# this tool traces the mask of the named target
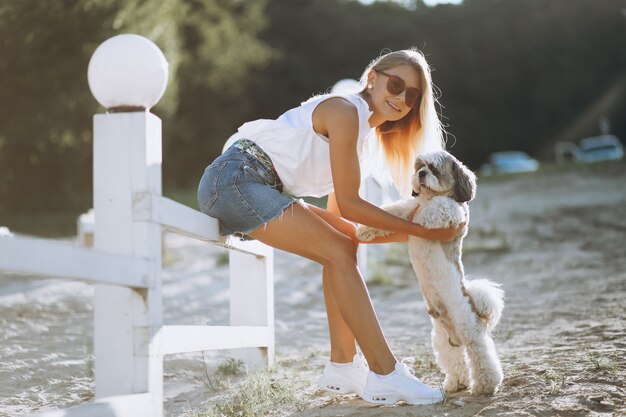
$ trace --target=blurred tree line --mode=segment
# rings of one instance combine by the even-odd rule
[[[605,112],[617,136],[626,137],[624,82],[626,71],[626,9],[622,0],[465,0],[462,5],[427,7],[421,2],[379,2],[369,5],[347,0],[0,0],[0,211],[73,209],[81,211],[91,206],[91,142],[92,114],[103,111],[91,96],[86,79],[88,60],[99,43],[118,33],[137,33],[156,41],[170,62],[170,79],[166,95],[152,111],[164,120],[164,187],[194,187],[205,166],[221,152],[222,144],[242,122],[257,118],[273,118],[312,95],[326,91],[340,78],[358,78],[364,67],[384,50],[418,46],[426,55],[433,69],[433,80],[441,92],[441,114],[448,129],[448,149],[475,169],[491,151],[520,149],[535,155],[549,155],[554,139],[578,140],[573,135],[598,134],[596,124],[570,129],[599,98],[618,88],[621,92]]]

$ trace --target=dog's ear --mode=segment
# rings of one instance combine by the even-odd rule
[[[475,196],[476,190],[476,177],[474,173],[466,167],[458,160],[454,160],[452,169],[453,171],[455,182],[452,196],[454,200],[460,203],[471,201]]]

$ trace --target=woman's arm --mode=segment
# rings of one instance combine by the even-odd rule
[[[383,237],[377,237],[369,241],[362,241],[357,238],[356,235],[357,224],[350,222],[342,217],[336,201],[335,192],[328,194],[327,205],[327,211],[326,209],[327,216],[331,216],[331,218],[325,218],[325,220],[332,224],[332,217],[336,217],[351,225],[351,227],[344,226],[340,231],[352,238],[355,242],[360,244],[365,243],[369,244],[376,243],[406,242],[408,238],[407,234],[398,233],[394,233],[391,235]]]
[[[319,105],[314,112],[313,116],[314,126],[318,132],[327,133],[330,140],[330,155],[336,205],[342,217],[351,221],[405,235],[415,235],[426,239],[447,241],[453,239],[456,233],[456,229],[428,229],[390,214],[374,205],[362,199],[358,192],[360,185],[360,168],[356,149],[358,134],[358,114],[356,108],[349,102],[340,98],[327,100]]]

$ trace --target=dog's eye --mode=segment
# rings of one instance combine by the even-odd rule
[[[433,165],[429,164],[428,167],[428,168],[432,173],[433,175],[438,176],[439,172]]]

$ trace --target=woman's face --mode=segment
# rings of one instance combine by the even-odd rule
[[[405,89],[416,89],[421,92],[420,76],[417,71],[411,66],[406,64],[401,65],[380,71],[372,70],[369,75],[368,82],[373,87],[369,91],[374,109],[379,113],[381,117],[388,121],[395,121],[401,119],[413,109],[406,104],[406,94],[415,95],[415,90],[409,92]],[[404,82],[405,90],[396,95],[388,90],[388,84],[391,77],[396,86]],[[413,107],[420,105],[419,99]],[[392,77],[398,77],[399,79]]]

